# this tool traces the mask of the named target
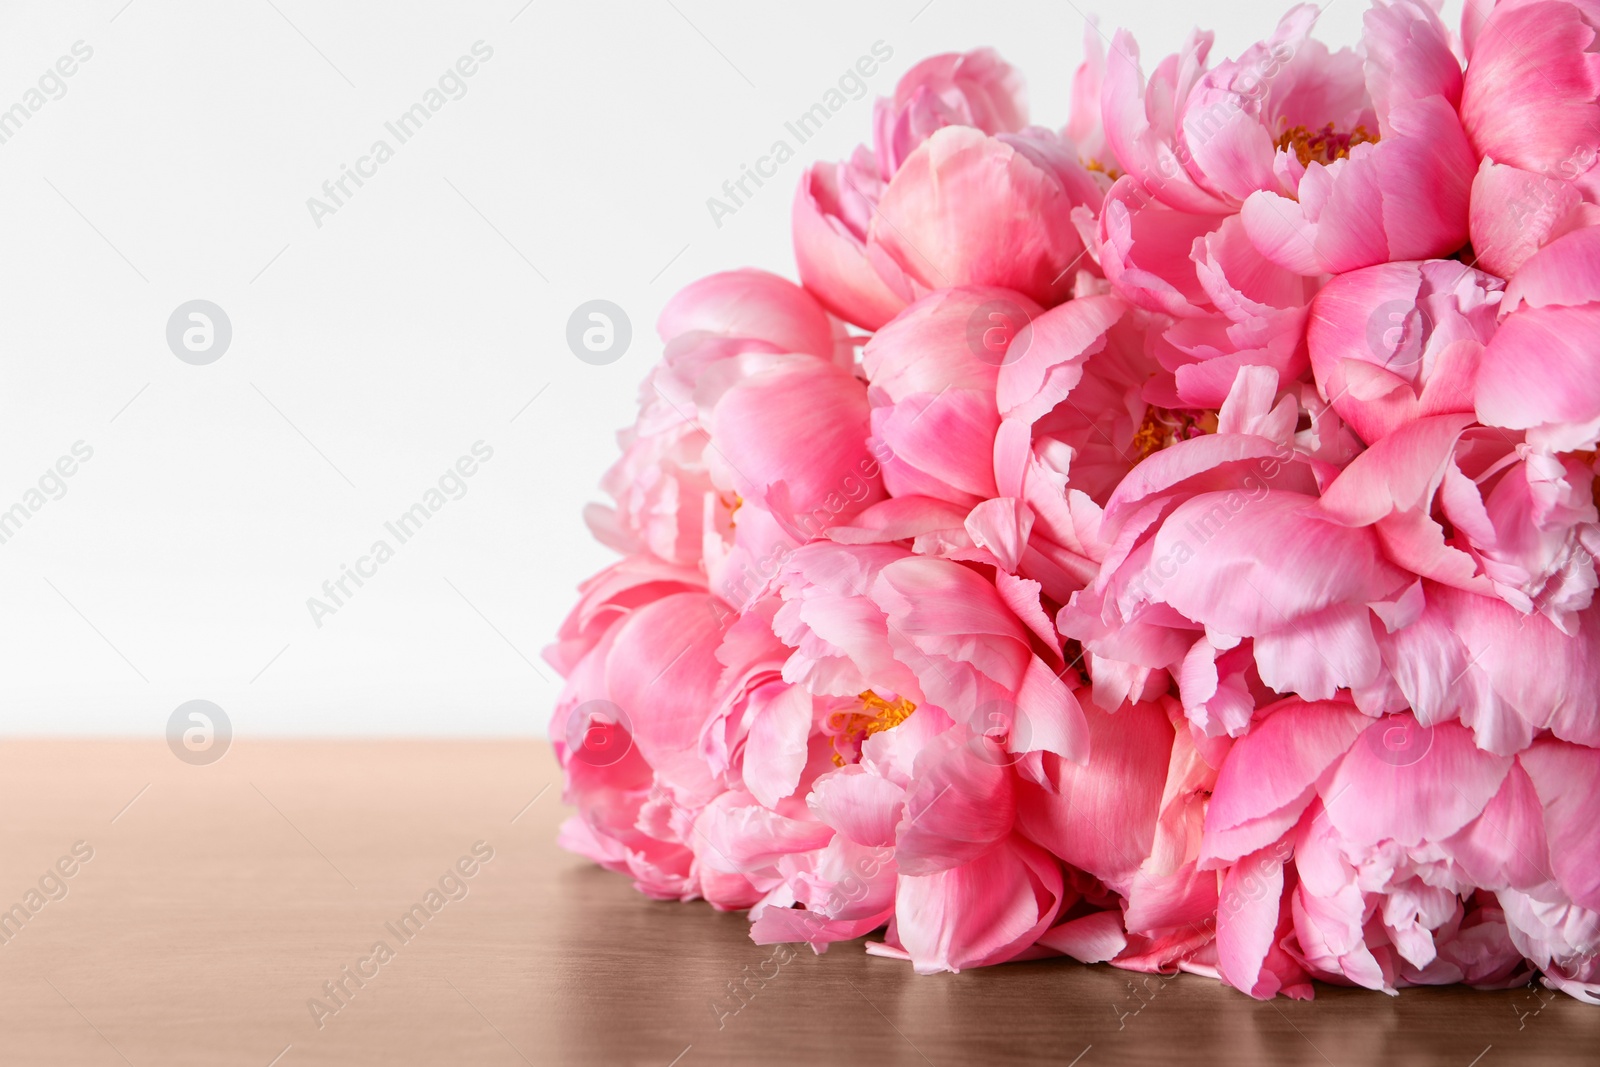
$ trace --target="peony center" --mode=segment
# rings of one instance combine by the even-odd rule
[[[1182,441],[1217,431],[1217,418],[1214,413],[1204,412],[1197,415],[1189,411],[1167,409],[1152,406],[1147,408],[1144,419],[1134,433],[1132,443],[1141,461],[1162,450]]]
[[[1086,170],[1105,174],[1108,178],[1114,182],[1118,180],[1122,177],[1122,172],[1114,168],[1108,167],[1098,159],[1090,159],[1083,164]]]
[[[1296,126],[1283,133],[1277,141],[1277,148],[1281,151],[1292,150],[1304,167],[1314,162],[1326,165],[1349,156],[1352,149],[1359,144],[1377,143],[1380,136],[1370,133],[1364,125],[1358,125],[1349,132],[1339,131],[1330,123],[1318,130],[1311,130],[1304,126]]]
[[[834,764],[841,767],[859,758],[861,745],[867,737],[893,728],[906,720],[916,709],[917,705],[902,697],[888,700],[869,689],[858,695],[860,712],[845,708],[831,713],[825,721],[825,732],[833,735]]]

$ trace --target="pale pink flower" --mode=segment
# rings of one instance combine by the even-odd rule
[[[1335,124],[1327,139],[1300,144],[1291,131],[1299,125],[1285,116],[1279,122],[1291,128],[1289,143],[1272,162],[1282,188],[1265,184],[1247,197],[1241,212],[1246,231],[1265,256],[1288,269],[1307,275],[1340,273],[1387,261],[1429,258],[1451,254],[1467,242],[1471,184],[1477,162],[1455,110],[1461,94],[1462,71],[1450,48],[1448,33],[1430,4],[1417,0],[1378,0],[1365,16],[1364,112],[1327,118]],[[1284,105],[1303,108],[1320,92],[1336,92],[1335,100],[1348,101],[1349,84],[1336,79],[1313,79],[1290,90]]]
[[[1320,700],[1350,688],[1375,709],[1388,707],[1396,698],[1384,674],[1375,627],[1414,578],[1382,557],[1372,531],[1339,526],[1316,514],[1320,488],[1350,455],[1348,433],[1327,410],[1310,409],[1310,428],[1299,430],[1305,393],[1278,395],[1274,372],[1260,366],[1242,371],[1214,432],[1179,441],[1137,465],[1109,500],[1098,538],[1107,546],[1099,575],[1057,618],[1063,633],[1084,643],[1099,704],[1113,704],[1177,677],[1190,720],[1208,734],[1246,730],[1255,686]],[[1226,654],[1248,642],[1250,662],[1230,662]]]
[[[714,404],[729,387],[780,354],[803,354],[822,362],[848,367],[853,357],[826,312],[801,288],[765,271],[743,270],[713,275],[689,285],[668,303],[657,324],[665,343],[662,362],[653,368],[641,389],[637,424],[618,435],[624,454],[607,473],[601,485],[616,502],[615,507],[591,505],[585,516],[599,540],[623,553],[647,551],[665,561],[694,566],[702,561],[706,540],[724,537],[733,500],[719,496],[707,468],[706,431]]]
[[[1584,184],[1555,175],[1530,172],[1485,157],[1472,185],[1470,227],[1475,267],[1503,278],[1510,278],[1533,255],[1547,243],[1576,229],[1600,224],[1600,207],[1585,198],[1594,194]]]
[[[828,533],[835,540],[859,545],[911,539],[915,552],[994,566],[1007,596],[1011,577],[1037,582],[1044,599],[1059,606],[1098,570],[1100,507],[1141,455],[1183,430],[1181,415],[1154,410],[1142,397],[1158,366],[1145,350],[1143,321],[1126,320],[1127,307],[1110,294],[1091,292],[1043,313],[1018,293],[963,288],[929,296],[877,333],[865,352],[874,406],[875,444],[885,459],[885,483],[894,496]]]
[[[878,330],[862,351],[863,364],[869,383],[873,435],[886,459],[883,467],[884,485],[894,496],[926,496],[969,508],[996,495],[993,450],[1000,417],[994,393],[1007,348],[989,339],[997,333],[1014,335],[1040,312],[1038,306],[1020,294],[1001,289],[968,287],[937,291],[916,302]]]
[[[1201,866],[1224,871],[1218,922],[1219,969],[1225,980],[1257,996],[1272,995],[1284,962],[1272,963],[1276,945],[1314,977],[1393,992],[1400,985],[1461,983],[1503,988],[1526,979],[1521,954],[1511,941],[1504,915],[1489,893],[1505,886],[1503,874],[1485,880],[1452,861],[1457,842],[1509,827],[1484,825],[1513,761],[1476,750],[1469,733],[1454,722],[1427,729],[1405,714],[1372,721],[1347,704],[1287,701],[1263,712],[1259,727],[1233,744],[1221,768],[1206,819],[1206,844]],[[1496,853],[1525,849],[1539,855],[1544,845],[1519,828],[1519,837],[1494,843]]]
[[[868,952],[909,960],[921,974],[1004,962],[1027,952],[1056,917],[1064,895],[1061,862],[1014,831],[1016,774],[1002,750],[992,741],[956,725],[936,707],[918,708],[903,723],[864,738],[858,760],[821,776],[807,801],[816,816],[838,833],[825,848],[784,861],[785,882],[752,911],[757,943],[804,940],[821,952],[832,941],[855,937],[889,923],[883,942],[868,944]]]
[[[1382,637],[1387,672],[1421,722],[1430,724],[1457,717],[1474,732],[1479,747],[1505,755],[1526,748],[1542,730],[1578,744],[1600,747],[1600,713],[1595,694],[1600,682],[1600,605],[1592,604],[1572,619],[1574,633],[1566,633],[1543,614],[1525,614],[1496,597],[1484,596],[1449,586],[1424,583],[1412,599],[1423,608],[1408,624]]]

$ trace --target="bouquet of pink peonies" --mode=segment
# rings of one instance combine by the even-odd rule
[[[990,50],[926,59],[876,104],[872,146],[804,174],[793,207],[800,285],[754,269],[709,276],[676,295],[658,321],[665,346],[589,524],[625,558],[590,579],[548,658],[569,680],[550,724],[574,815],[562,842],[656,896],[749,911],[756,942],[828,944],[868,936],[867,951],[934,972],[1057,955],[1134,970],[1209,974],[1257,998],[1312,995],[1312,979],[1391,991],[1410,984],[1548,985],[1600,1003],[1600,512],[1600,0],[1473,2],[1458,40],[1426,0],[1375,0],[1358,49],[1333,51],[1311,38],[1316,8],[1301,5],[1240,58],[1213,63],[1205,32],[1145,74],[1133,39],[1090,34],[1066,128],[1028,126],[1018,75]]]

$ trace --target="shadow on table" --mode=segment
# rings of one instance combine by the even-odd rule
[[[558,956],[566,970],[549,1013],[552,1062],[656,1065],[684,1067],[713,1063],[950,1065],[999,1063],[1071,1065],[1209,1063],[1240,1065],[1479,1067],[1526,1063],[1594,1065],[1600,1042],[1600,1010],[1544,991],[1483,992],[1458,988],[1405,990],[1398,996],[1318,985],[1316,1000],[1259,1002],[1200,975],[1143,975],[1066,960],[1040,961],[921,977],[906,963],[867,955],[861,941],[837,944],[820,957],[805,946],[759,946],[751,942],[744,914],[717,912],[704,903],[653,902],[633,890],[627,878],[583,866],[558,875],[555,906],[561,913]]]

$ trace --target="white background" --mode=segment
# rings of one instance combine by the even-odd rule
[[[573,600],[576,582],[611,560],[580,521],[659,346],[652,322],[673,290],[709,272],[752,264],[794,277],[787,230],[792,189],[808,161],[841,157],[870,135],[871,100],[922,56],[991,44],[1027,75],[1034,122],[1061,126],[1086,24],[1072,2],[810,0],[789,4],[700,0],[421,2],[166,0],[6,3],[0,4],[0,109],[11,106],[80,39],[94,55],[0,152],[0,511],[13,505],[80,439],[94,456],[0,551],[0,732],[158,734],[179,702],[203,697],[227,709],[237,734],[540,734],[560,682],[538,656]],[[1285,5],[1254,0],[1124,0],[1101,23],[1135,31],[1148,70],[1202,18],[1218,33],[1217,56],[1232,55],[1269,32]],[[704,203],[881,39],[894,58],[755,198],[716,228]],[[493,459],[337,613],[315,626],[305,601],[357,558],[477,440],[494,448]],[[454,99],[319,228],[305,203],[384,131],[479,39],[494,53]],[[600,368],[577,361],[563,341],[569,312],[597,296],[621,304],[634,322],[634,345],[620,362]],[[209,367],[180,363],[165,344],[166,319],[181,302],[214,300],[232,319],[232,347]],[[1332,0],[1318,35],[1336,45],[1357,40],[1363,0]]]

